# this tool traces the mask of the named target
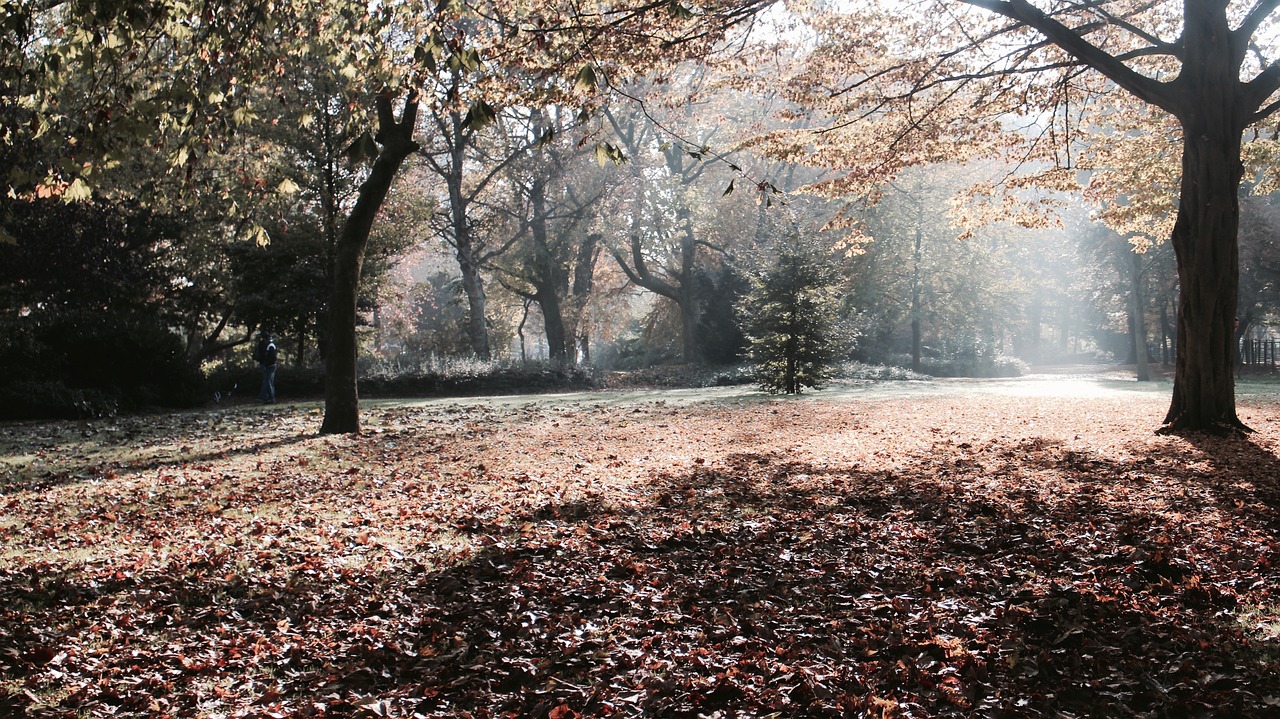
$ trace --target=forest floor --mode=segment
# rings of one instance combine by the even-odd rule
[[[78,422],[0,425],[0,716],[65,717],[758,717],[1118,717],[1280,717],[1280,383],[1241,382],[1241,419],[1258,431],[1246,440],[1154,435],[1168,402],[1168,384],[1138,385],[1120,375],[1060,372],[1016,380],[848,384],[794,398],[771,397],[742,388],[366,403],[361,436],[316,436],[321,410],[314,404],[255,406]]]

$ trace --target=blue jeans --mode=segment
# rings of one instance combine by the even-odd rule
[[[262,383],[259,397],[262,402],[274,402],[276,398],[275,383],[276,364],[267,365],[263,364],[261,366],[262,379]]]

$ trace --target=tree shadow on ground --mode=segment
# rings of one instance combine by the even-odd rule
[[[240,456],[250,456],[293,445],[315,438],[315,433],[306,432],[295,434],[288,434],[255,442],[225,446],[206,452],[181,452],[176,456],[127,461],[105,461],[101,456],[87,455],[77,460],[65,461],[55,469],[50,468],[38,471],[27,468],[15,472],[11,478],[0,477],[0,493],[27,491],[44,491],[60,486],[110,477],[120,472],[143,472],[187,465],[201,465]]]
[[[1184,437],[1187,445],[1180,460],[1189,465],[1199,459],[1209,466],[1200,473],[1201,481],[1213,490],[1224,510],[1243,518],[1256,520],[1265,519],[1274,530],[1280,530],[1280,458],[1274,451],[1247,438],[1226,438],[1203,434],[1191,434]]]
[[[181,576],[125,577],[88,588],[12,573],[0,575],[0,598],[30,621],[0,632],[0,660],[9,676],[33,680],[46,676],[57,655],[37,621],[65,632],[104,631],[123,648],[46,713],[51,717],[110,709],[115,715],[184,714],[210,707],[209,683],[232,674],[236,690],[256,696],[253,711],[322,716],[655,716],[659,717],[736,716],[1274,716],[1280,689],[1276,660],[1232,618],[1241,603],[1280,580],[1272,566],[1244,562],[1260,530],[1246,514],[1230,515],[1248,527],[1207,538],[1197,536],[1206,499],[1228,508],[1256,500],[1242,484],[1198,494],[1209,474],[1186,473],[1177,460],[1149,454],[1111,463],[1048,440],[967,446],[919,460],[909,471],[868,471],[807,464],[778,453],[743,453],[654,478],[634,507],[593,502],[549,505],[501,526],[474,527],[483,550],[464,563],[434,572],[408,562],[395,569],[336,568],[315,557],[289,559],[270,583],[245,581],[225,555],[186,565]],[[150,664],[123,649],[151,642]],[[76,657],[63,657],[56,670],[71,674]],[[110,608],[131,604],[128,622]]]

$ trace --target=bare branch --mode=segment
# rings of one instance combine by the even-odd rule
[[[1232,33],[1240,39],[1249,40],[1264,20],[1280,6],[1280,0],[1258,0],[1238,28]]]
[[[1280,89],[1280,60],[1270,64],[1257,76],[1245,85],[1244,90],[1248,108],[1258,107]],[[1266,118],[1276,110],[1277,104],[1273,103],[1257,111],[1251,118],[1251,122],[1256,122]]]
[[[1025,0],[960,0],[967,4],[984,9],[1022,23],[1039,32],[1056,45],[1080,61],[1101,73],[1139,98],[1174,114],[1181,110],[1176,105],[1174,97],[1165,84],[1139,74],[1120,60],[1088,41],[1076,31],[1048,15]]]

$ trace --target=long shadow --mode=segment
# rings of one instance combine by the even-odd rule
[[[134,472],[147,471],[192,464],[203,464],[238,456],[259,454],[265,451],[289,446],[315,437],[315,433],[305,432],[271,439],[228,447],[208,452],[184,454],[180,456],[137,461],[86,461],[82,464],[41,472],[28,471],[16,473],[13,479],[0,478],[0,493],[23,491],[41,491],[79,482],[96,479],[94,474],[108,471]]]
[[[1202,434],[1189,434],[1182,438],[1211,465],[1210,470],[1202,475],[1202,481],[1218,496],[1223,509],[1237,516],[1266,520],[1274,531],[1280,535],[1280,458],[1274,451],[1260,445],[1248,438],[1225,438]],[[1188,451],[1184,459],[1189,462],[1198,458]]]
[[[1276,586],[1280,570],[1238,566],[1189,545],[1171,515],[1122,501],[1118,491],[1147,492],[1172,475],[1141,457],[1131,463],[1109,463],[1048,441],[994,446],[921,461],[918,471],[893,472],[817,467],[772,454],[744,453],[655,478],[633,507],[592,502],[549,505],[501,526],[473,527],[484,549],[464,563],[433,572],[409,561],[391,569],[337,567],[320,557],[290,556],[266,582],[248,579],[225,554],[193,559],[172,575],[120,576],[91,586],[32,573],[0,573],[0,662],[6,674],[37,686],[59,675],[83,677],[45,716],[108,710],[118,716],[145,716],[157,706],[177,716],[209,709],[211,683],[252,696],[262,713],[338,716],[712,716],[1154,716],[1275,717],[1278,660],[1231,619],[1253,583]],[[104,631],[121,649],[99,657],[57,656],[56,638]],[[0,688],[0,707],[29,707],[21,693]],[[126,649],[145,645],[144,635],[156,646],[142,658]],[[1226,536],[1223,556],[1246,549]]]

